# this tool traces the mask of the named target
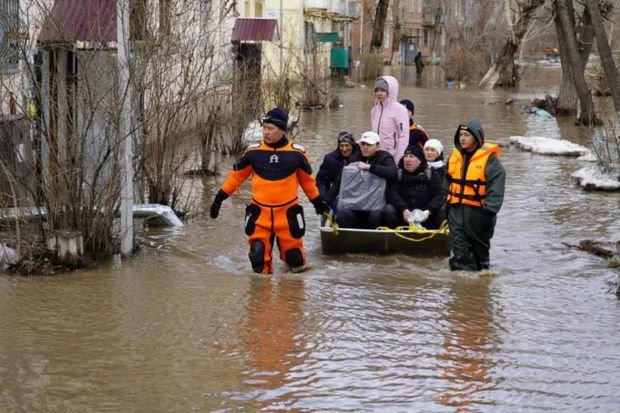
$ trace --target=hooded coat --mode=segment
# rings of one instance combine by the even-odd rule
[[[448,223],[450,232],[451,248],[450,266],[452,270],[477,271],[488,269],[490,264],[489,252],[490,248],[490,241],[493,235],[496,221],[496,215],[502,206],[504,195],[506,174],[503,166],[496,154],[490,153],[484,171],[486,182],[486,194],[482,207],[457,203],[448,204]],[[464,150],[460,144],[459,135],[461,127],[457,128],[454,139],[454,151],[458,151],[463,159],[463,169],[460,176],[465,176],[472,157],[485,142],[484,132],[479,119],[470,120],[464,124],[477,141],[476,149],[468,152]],[[444,190],[448,193],[450,182],[449,174],[447,172],[444,181]]]
[[[409,143],[409,117],[407,109],[398,101],[398,97],[399,87],[397,79],[392,76],[381,76],[380,78],[386,81],[389,89],[386,99],[382,102],[375,98],[374,104],[370,112],[371,120],[371,129],[380,135],[380,149],[385,150],[393,156],[395,162],[398,163],[402,158]]]
[[[333,151],[325,155],[316,176],[316,183],[319,191],[326,201],[331,204],[338,194],[340,176],[342,172],[343,167],[349,164],[352,157],[358,157],[360,152],[359,145],[353,141],[352,144],[352,152],[350,156],[345,158],[341,153],[338,147]]]

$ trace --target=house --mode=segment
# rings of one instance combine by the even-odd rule
[[[126,89],[121,89],[118,79],[116,0],[26,0],[31,6],[24,5],[22,0],[23,21],[29,22],[31,61],[18,64],[15,77],[26,81],[21,85],[23,94],[34,98],[38,112],[37,170],[51,186],[60,188],[59,192],[75,190],[62,179],[72,182],[80,179],[79,185],[105,185],[111,180],[118,179],[118,167],[111,161],[119,157],[119,142],[126,138],[118,136],[118,121]],[[231,13],[224,13],[219,0],[193,2],[146,0],[129,0],[130,85],[134,92],[131,101],[132,136],[137,143],[143,139],[173,139],[190,134],[195,128],[203,106],[208,104],[206,96],[225,82],[231,66],[230,34],[233,22]],[[73,170],[77,177],[68,179],[62,171]]]
[[[256,72],[263,74],[263,80],[287,77],[297,79],[308,70],[311,56],[316,60],[321,62],[321,69],[327,77],[330,69],[349,69],[350,25],[354,18],[350,12],[348,0],[247,0],[238,3],[237,10],[238,16],[233,33],[233,41],[236,45],[238,55],[253,56],[256,65]],[[243,27],[245,35],[240,35]]]
[[[8,167],[0,172],[1,190],[0,202],[4,205],[16,206],[29,204],[32,194],[31,189],[35,178],[32,172],[36,165],[33,153],[32,118],[34,114],[34,88],[26,74],[26,62],[33,63],[33,48],[31,39],[37,34],[41,18],[32,8],[32,0],[0,0],[0,161]],[[45,0],[38,3],[45,6]]]
[[[383,34],[383,43],[381,49],[381,55],[385,63],[413,65],[413,59],[419,50],[425,56],[440,54],[439,48],[441,40],[441,2],[437,0],[402,0],[398,2],[390,2]],[[359,6],[359,18],[352,24],[352,51],[354,60],[360,60],[362,55],[370,53],[370,47],[373,31],[375,8],[366,6],[364,0],[350,0]],[[398,42],[394,49],[394,41]]]

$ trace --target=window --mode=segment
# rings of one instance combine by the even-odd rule
[[[19,20],[19,0],[0,0],[0,70],[17,70],[19,62],[19,41],[23,35],[20,31]]]
[[[424,30],[423,28],[423,42],[424,46],[428,46],[429,44],[429,30],[425,28]]]

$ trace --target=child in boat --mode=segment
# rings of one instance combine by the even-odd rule
[[[408,144],[409,139],[408,126],[409,122],[408,118],[407,109],[399,103],[398,98],[399,85],[397,79],[392,76],[381,76],[375,80],[375,100],[370,112],[371,120],[371,129],[380,136],[380,149],[388,152],[393,157],[395,162],[400,161]]]
[[[382,212],[382,220],[385,225],[391,228],[408,225],[413,220],[416,225],[431,229],[437,229],[443,219],[442,208],[444,204],[442,189],[442,178],[437,170],[433,169],[427,170],[427,163],[422,150],[416,145],[410,145],[406,150],[402,161],[400,162],[396,180],[388,182],[386,190],[386,203]]]
[[[496,222],[496,215],[502,206],[504,195],[506,174],[503,166],[499,159],[500,145],[486,142],[483,129],[479,120],[473,119],[458,126],[454,139],[454,148],[448,160],[444,184],[447,191],[448,219],[451,247],[451,256],[449,261],[451,270],[478,271],[488,269],[490,264],[489,249]]]

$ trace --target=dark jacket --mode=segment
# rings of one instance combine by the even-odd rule
[[[428,210],[433,214],[437,213],[442,207],[444,203],[442,188],[442,180],[440,174],[434,169],[427,170],[422,166],[413,172],[409,172],[404,169],[399,169],[398,174],[398,179],[388,182],[386,189],[386,202],[394,206],[398,212],[402,212],[407,209],[411,210],[415,209]]]
[[[359,147],[356,143],[353,147],[352,154],[347,158],[343,157],[339,149],[337,149],[325,155],[317,173],[316,178],[317,186],[321,194],[327,202],[331,202],[338,194],[338,187],[337,183],[340,179],[342,168],[350,163],[350,158],[359,153]]]
[[[389,181],[394,180],[397,176],[397,168],[393,156],[388,152],[383,150],[379,150],[370,158],[363,157],[361,151],[353,155],[349,158],[351,163],[360,161],[370,164],[369,172],[386,179]]]
[[[426,141],[428,141],[429,137],[427,132],[416,124],[416,127],[413,127],[414,123],[413,119],[408,120],[410,124],[409,137],[409,145],[416,145],[423,149]]]
[[[373,157],[369,159],[362,156],[361,151],[355,152],[349,157],[349,163],[360,162],[365,162],[371,165],[369,171],[378,176],[385,178],[389,181],[395,179],[397,175],[397,169],[393,156],[386,151],[378,150]],[[331,202],[338,194],[340,190],[341,176],[341,172],[335,180],[329,192],[334,196],[327,202]]]

